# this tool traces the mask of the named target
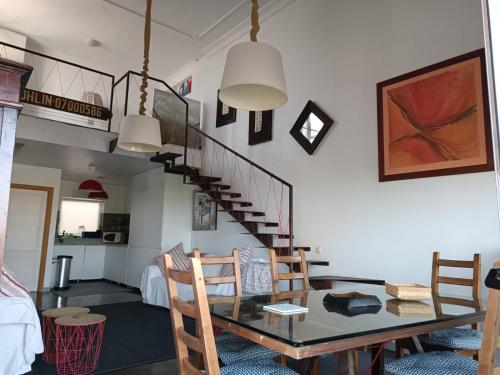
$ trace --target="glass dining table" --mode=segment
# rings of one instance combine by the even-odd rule
[[[339,374],[353,375],[353,350],[359,348],[429,333],[435,330],[464,326],[484,320],[485,314],[479,301],[474,302],[457,296],[443,297],[434,295],[433,299],[422,301],[400,301],[386,294],[383,286],[369,285],[355,285],[351,291],[379,297],[381,306],[358,310],[339,309],[324,304],[323,299],[327,293],[339,293],[339,290],[319,290],[286,292],[275,294],[252,295],[209,300],[212,320],[214,325],[295,359],[312,361],[325,354],[336,353],[339,357]],[[292,315],[281,315],[263,310],[264,306],[278,303],[291,303],[309,308],[307,313]],[[305,366],[303,372],[308,373],[313,366]],[[379,362],[378,368],[383,371]]]

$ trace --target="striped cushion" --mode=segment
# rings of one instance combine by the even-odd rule
[[[15,297],[26,297],[30,298],[29,292],[25,286],[21,283],[17,281],[12,271],[8,270],[5,266],[2,269],[0,280],[0,295],[4,296]]]
[[[279,364],[270,359],[256,361],[254,360],[233,363],[233,364],[227,366],[221,367],[220,371],[221,375],[298,375],[298,373],[287,367]]]
[[[456,353],[450,352],[430,352],[411,355],[405,357],[391,362],[385,365],[385,369],[389,374],[396,375],[476,375],[477,372],[478,362],[470,358],[464,357]]]
[[[251,262],[252,254],[252,250],[250,246],[251,245],[246,246],[240,250],[238,250],[238,255],[240,266],[240,272],[242,273],[244,268]],[[231,264],[224,264],[219,275],[223,277],[232,276],[233,276],[233,265]]]
[[[421,337],[420,339],[423,343],[442,346],[453,349],[475,350],[479,350],[481,346],[483,334],[479,330],[460,328],[453,328],[451,329],[446,329],[434,331],[430,335]]]
[[[184,252],[182,243],[180,243],[167,252],[163,253],[159,256],[154,258],[154,263],[159,266],[165,276],[165,271],[164,254],[169,254],[172,258],[174,268],[181,270],[189,270],[190,266],[189,259]]]

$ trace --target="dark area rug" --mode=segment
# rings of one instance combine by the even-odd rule
[[[107,318],[98,367],[93,374],[99,374],[114,370],[172,359],[176,357],[175,347],[169,310],[161,307],[147,305],[140,302],[130,302],[90,307],[91,313],[104,314]],[[33,366],[33,371],[38,375],[52,375],[56,373],[55,365],[43,363],[39,354]],[[195,330],[194,320],[185,320],[185,326],[187,331],[194,334]]]
[[[57,295],[63,297],[73,297],[99,294],[106,293],[131,292],[135,289],[122,286],[111,283],[98,281],[99,282],[84,282],[77,284],[71,284],[70,288],[66,290],[52,290]]]

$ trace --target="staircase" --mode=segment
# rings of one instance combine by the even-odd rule
[[[253,203],[242,199],[242,193],[233,190],[232,186],[223,182],[222,177],[200,174],[200,169],[176,163],[177,159],[184,155],[177,153],[167,152],[163,154],[158,154],[151,158],[151,161],[164,165],[164,172],[182,175],[186,176],[185,183],[191,185],[195,185],[199,190],[207,194],[217,203],[219,212],[227,212],[231,217],[230,222],[239,223],[244,231],[241,235],[251,235],[261,243],[262,247],[268,248],[273,247],[280,254],[288,254],[291,248],[290,244],[277,246],[276,245],[277,240],[287,240],[291,244],[293,236],[289,233],[279,233],[280,222],[267,220],[265,212],[253,209]],[[309,251],[311,247],[299,247]],[[298,250],[298,246],[293,249]]]
[[[179,142],[184,146],[167,147],[166,152],[152,156],[151,161],[163,165],[165,173],[182,175],[184,183],[195,186],[217,203],[218,211],[228,213],[231,222],[238,223],[241,227],[241,235],[253,236],[260,244],[262,248],[274,248],[279,255],[290,255],[300,247],[294,245],[293,226],[293,186],[289,183],[202,131],[196,126],[189,125],[189,103],[176,93],[170,86],[160,79],[148,77],[149,90],[157,89],[169,92],[172,98],[171,108],[183,108],[182,117],[175,111],[175,120],[163,118],[146,102],[147,113],[167,123],[174,121],[185,132],[184,139]],[[140,73],[129,71],[113,85],[114,98],[117,103],[113,108],[113,121],[118,124],[128,111],[128,102],[138,101]],[[312,261],[308,264],[328,266],[328,262]],[[110,142],[109,152],[113,152],[116,146],[116,139]],[[299,246],[309,252],[311,247]],[[119,105],[121,97],[124,101],[123,106]]]

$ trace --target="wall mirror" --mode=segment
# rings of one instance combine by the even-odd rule
[[[305,107],[299,116],[290,133],[309,155],[312,155],[334,122],[330,117],[315,104],[309,100]]]

